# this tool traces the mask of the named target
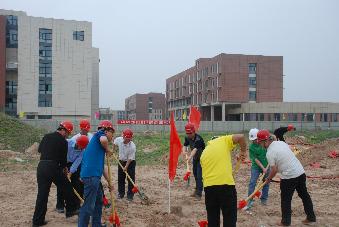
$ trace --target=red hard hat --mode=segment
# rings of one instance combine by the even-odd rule
[[[98,129],[105,128],[109,128],[113,130],[114,132],[115,130],[113,127],[113,123],[112,125],[111,121],[107,120],[103,120],[99,123],[98,128]]]
[[[88,132],[90,129],[91,128],[90,121],[86,119],[81,119],[83,120],[80,120],[79,126],[81,130],[86,130]]]
[[[258,142],[264,141],[269,139],[270,137],[270,132],[267,130],[260,130],[257,134],[257,138]]]
[[[70,121],[64,121],[60,123],[60,126],[68,131],[68,133],[72,133],[73,129],[73,123]]]
[[[188,123],[187,125],[186,123],[185,129],[186,133],[190,134],[195,132],[195,128],[193,124],[192,123]]]
[[[131,139],[133,137],[133,133],[131,129],[127,128],[123,130],[123,137],[129,139]]]
[[[288,124],[287,130],[290,131],[294,129],[294,127],[291,123],[289,126]]]
[[[79,149],[81,149],[81,150],[86,148],[89,142],[89,140],[87,136],[86,135],[82,135],[80,136],[76,139],[76,143]]]

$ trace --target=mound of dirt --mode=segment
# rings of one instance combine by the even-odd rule
[[[34,144],[25,150],[26,155],[27,154],[31,154],[33,155],[38,154],[38,149],[39,145],[36,141]]]
[[[336,139],[330,139],[325,141],[320,144],[313,145],[313,146],[300,147],[298,148],[302,150],[301,151],[297,156],[298,160],[299,159],[303,166],[305,166],[309,165],[314,162],[318,162],[325,158],[327,158],[327,154],[332,150],[338,150],[339,148],[339,138],[334,138]]]
[[[299,136],[297,135],[293,137],[286,137],[286,139],[285,139],[288,144],[293,145],[299,144],[300,145],[310,145],[307,141],[305,137],[303,136]]]

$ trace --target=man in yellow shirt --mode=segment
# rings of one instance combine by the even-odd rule
[[[202,175],[205,194],[205,204],[207,212],[208,224],[209,226],[218,227],[220,226],[220,209],[222,210],[223,218],[223,227],[231,227],[236,226],[237,216],[237,195],[235,186],[235,182],[233,178],[231,152],[234,148],[236,144],[240,144],[240,152],[239,159],[244,160],[246,156],[246,142],[243,134],[234,134],[232,135],[221,136],[208,142],[207,146],[202,153],[200,160],[202,171]]]

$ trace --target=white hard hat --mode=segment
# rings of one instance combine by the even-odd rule
[[[256,128],[254,128],[250,130],[249,133],[249,140],[251,140],[252,141],[257,139],[257,133],[260,131]]]

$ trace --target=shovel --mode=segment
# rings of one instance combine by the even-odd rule
[[[125,173],[129,181],[132,183],[133,187],[132,192],[135,193],[133,194],[138,193],[139,198],[141,199],[144,204],[149,205],[150,203],[149,198],[141,191],[140,190],[134,182],[127,172],[126,170]],[[113,154],[113,156],[118,163],[119,165],[122,169],[124,168],[120,162],[119,161],[115,154]]]
[[[189,164],[189,160],[186,161],[186,166],[187,168],[186,173],[183,179],[187,182],[186,187],[187,188],[189,187],[190,183],[190,177],[191,173]],[[186,160],[187,158],[187,153],[186,155]]]
[[[257,184],[255,188],[255,189],[259,187],[260,183],[262,182],[265,175],[263,172],[262,174],[259,179],[258,178]],[[266,170],[269,166],[268,164],[266,167]]]
[[[85,202],[84,201],[82,197],[81,198],[80,194],[76,191],[77,190],[72,187],[74,194],[77,196],[81,203]],[[70,184],[71,182],[71,181],[68,175],[67,178],[69,182]]]
[[[254,197],[254,196],[258,196],[259,192],[260,193],[259,191],[265,186],[266,182],[266,181],[262,183],[254,190],[254,192],[244,200],[239,201],[238,205],[238,209],[242,209],[247,205],[248,201]]]
[[[112,223],[114,227],[120,227],[120,221],[115,208],[115,200],[113,191],[110,190],[111,204],[111,214],[109,218],[110,223]],[[106,161],[108,169],[108,183],[110,187],[111,189],[112,187],[112,176],[110,166],[110,161],[108,156],[106,154]]]

